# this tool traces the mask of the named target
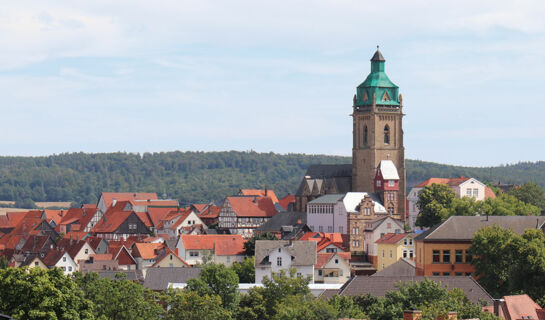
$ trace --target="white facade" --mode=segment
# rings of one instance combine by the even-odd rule
[[[450,186],[451,190],[456,194],[459,199],[465,196],[474,198],[479,201],[485,200],[486,185],[479,181],[473,178],[471,178],[457,185]],[[408,210],[408,223],[411,229],[415,229],[416,225],[415,225],[417,217],[419,213],[419,209],[417,203],[419,198],[419,194],[423,187],[413,187],[407,197],[409,205]]]
[[[315,232],[338,233],[343,234],[347,232],[347,213],[344,205],[342,201],[345,195],[326,195],[312,201],[307,204],[307,225]]]
[[[377,256],[378,252],[378,246],[376,243],[376,241],[386,234],[389,233],[404,233],[403,224],[400,222],[390,217],[386,217],[373,231],[371,227],[372,222],[368,222],[366,228],[364,236],[365,246],[364,250],[368,255],[373,256]]]
[[[64,274],[66,275],[70,275],[74,272],[77,271],[77,265],[67,252],[66,251],[54,266],[62,269]]]
[[[350,279],[351,275],[351,271],[349,263],[348,263],[337,254],[335,254],[328,262],[321,267],[315,269],[315,281],[319,283],[344,283]]]
[[[292,264],[291,254],[287,251],[281,246],[276,249],[271,251],[269,255],[269,260],[270,264],[267,266],[256,266],[255,271],[255,283],[262,283],[264,277],[267,276],[270,280],[273,273],[278,273],[283,270],[288,276],[290,268],[295,268],[295,276],[311,277],[309,278],[311,279],[310,283],[314,283],[314,265],[306,265],[302,266],[300,265],[296,266]]]
[[[164,223],[162,229],[156,231],[159,234],[167,234],[171,237],[175,237],[181,234],[180,230],[186,227],[190,227],[198,224],[202,225],[204,229],[209,229],[198,216],[192,211],[180,224],[175,227],[177,228],[171,228],[171,226],[177,224],[182,217],[180,217],[177,219],[173,219]]]
[[[78,253],[74,256],[74,262],[79,265],[80,261],[84,262],[85,261],[89,260],[90,255],[95,254],[95,252],[89,244],[90,243],[85,242],[85,243],[81,248]]]

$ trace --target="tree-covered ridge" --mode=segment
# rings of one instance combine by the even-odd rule
[[[118,192],[123,191],[156,192],[161,196],[178,199],[184,204],[199,202],[217,201],[237,192],[241,188],[272,188],[280,196],[290,193],[295,193],[303,175],[310,164],[338,164],[351,162],[350,157],[319,155],[262,153],[233,151],[219,152],[176,152],[169,152],[137,154],[133,153],[102,153],[96,154],[74,153],[37,157],[0,157],[0,199],[16,201],[26,199],[37,201],[69,201],[93,203],[97,201],[97,196],[104,191]],[[545,188],[545,162],[528,163],[486,168],[478,168],[451,166],[421,161],[407,160],[407,177],[409,187],[430,177],[472,176],[482,181],[498,181],[519,184],[529,181],[535,182]]]

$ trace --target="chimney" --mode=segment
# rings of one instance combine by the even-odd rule
[[[403,320],[421,320],[422,318],[422,311],[418,310],[406,310],[404,311]]]
[[[264,196],[267,197],[268,195],[268,191],[266,187],[265,186],[264,192]]]
[[[116,205],[117,201],[117,199],[115,198],[113,198],[112,203],[112,207]]]
[[[495,315],[499,317],[500,315],[500,309],[505,300],[503,299],[494,299],[493,302],[494,311],[493,309],[494,315]]]
[[[457,313],[455,312],[448,312],[448,314],[445,319],[442,315],[441,317],[441,315],[437,316],[437,320],[457,320]]]
[[[300,219],[298,219],[297,222],[298,225],[301,225],[302,224],[302,220]]]

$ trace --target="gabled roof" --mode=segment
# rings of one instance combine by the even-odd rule
[[[364,197],[368,195],[374,204],[374,209],[375,213],[387,213],[387,211],[383,205],[378,195],[374,193],[360,192],[347,192],[343,199],[344,206],[346,211],[352,213],[359,212],[359,206]]]
[[[334,252],[332,253],[317,253],[317,261],[315,265],[315,268],[321,268],[326,264],[335,256],[337,256],[342,259],[346,261],[348,265],[351,256],[350,252]]]
[[[218,216],[221,210],[221,206],[209,205],[199,216],[199,218],[204,219],[216,219]]]
[[[303,212],[283,212],[273,216],[273,217],[256,229],[256,231],[267,232],[282,232],[282,227],[287,226],[301,227],[306,224],[307,220],[307,215]]]
[[[83,240],[76,241],[68,238],[63,238],[57,242],[57,248],[62,251],[68,252],[71,258],[74,259],[75,257],[80,251],[87,242]]]
[[[288,252],[292,256],[291,263],[292,266],[304,266],[315,265],[317,260],[317,246],[315,241],[297,241],[275,240],[257,240],[255,246],[255,266],[270,265],[271,263],[268,258],[271,252],[280,248]]]
[[[159,253],[159,250],[165,247],[163,243],[135,243],[132,251],[132,255],[136,258],[139,257],[146,260],[151,260],[156,259]]]
[[[279,202],[277,197],[274,191],[273,190],[263,189],[240,189],[240,195],[250,196],[267,197],[271,198],[271,199],[274,203],[278,203]]]
[[[208,250],[212,251],[215,250],[215,255],[242,255],[244,251],[244,240],[241,235],[180,235],[180,241],[182,241],[185,250]]]
[[[310,204],[335,204],[339,201],[343,199],[345,195],[343,194],[328,194],[321,196],[307,203]]]
[[[384,276],[416,276],[416,266],[414,261],[406,258],[401,258],[396,262],[376,273],[372,275],[373,277]]]
[[[177,207],[148,207],[148,213],[154,227],[158,228],[161,223],[161,219],[162,220],[166,218],[170,212],[175,212],[181,208]]]
[[[267,197],[260,197],[262,198],[254,197],[237,196],[233,197],[227,197],[225,201],[228,201],[237,217],[271,217],[275,215],[277,211],[271,198]]]
[[[112,205],[114,198],[117,202],[121,201],[148,200],[148,199],[153,200],[157,200],[158,198],[156,193],[129,193],[109,192],[102,192],[101,197],[104,201],[107,207],[109,207]]]
[[[458,177],[460,178],[431,178],[422,182],[414,187],[421,188],[422,188],[426,186],[430,186],[433,184],[446,184],[452,187],[453,186],[457,186],[466,181],[470,179],[471,178],[462,177]]]
[[[287,210],[289,209],[289,205],[293,203],[293,205],[296,201],[295,195],[286,195],[286,196],[280,199],[279,198],[279,203],[283,208]]]
[[[168,283],[187,283],[188,280],[191,279],[199,278],[201,272],[201,268],[187,268],[148,268],[144,282],[144,286],[149,289],[156,291],[160,291],[168,289]]]
[[[206,209],[208,205],[209,204],[192,204],[191,206],[195,208],[198,214],[202,213],[202,211]]]
[[[505,229],[509,229],[518,234],[523,234],[526,229],[541,229],[545,221],[545,216],[459,216],[450,216],[447,220],[419,235],[414,239],[421,241],[447,240],[456,241],[471,241],[475,233],[481,228],[496,225]]]
[[[381,160],[378,166],[378,170],[380,170],[383,179],[386,180],[400,180],[399,175],[396,167],[392,160]]]
[[[40,236],[34,235],[29,237],[21,249],[22,252],[28,252],[35,253],[41,251],[47,243],[50,238],[48,235]]]
[[[530,319],[535,319],[540,320],[544,319],[544,312],[537,312],[542,309],[538,304],[533,301],[527,294],[520,295],[504,296],[503,299],[505,300],[504,307],[505,305],[504,312],[507,320]]]
[[[149,219],[146,220],[142,213],[136,213],[133,211],[112,211],[108,210],[101,220],[95,226],[92,231],[96,233],[108,233],[115,232],[120,226],[126,220],[132,215],[135,215],[147,228],[150,223]]]
[[[481,299],[491,305],[492,303],[492,297],[471,277],[433,276],[435,277],[414,276],[355,276],[347,282],[340,293],[341,297],[345,295],[352,296],[363,294],[370,294],[377,297],[383,297],[389,291],[396,291],[396,283],[413,283],[422,281],[426,279],[441,283],[442,286],[450,290],[456,288],[463,290],[469,300],[475,304],[479,304]]]
[[[46,266],[50,267],[55,266],[62,257],[63,257],[66,252],[53,249],[55,250],[50,250],[42,261],[43,261]],[[69,255],[67,257],[71,258]]]
[[[171,255],[173,256],[180,261],[185,265],[188,267],[190,267],[190,265],[188,264],[175,253],[169,249],[165,247],[157,257],[157,261],[151,266],[153,267],[157,266],[159,263],[167,257]]]
[[[375,243],[380,244],[395,244],[399,242],[411,234],[405,233],[397,233],[399,234],[391,233],[387,233],[375,242]]]
[[[87,237],[83,240],[87,241],[93,250],[96,251],[101,242],[104,241],[103,239],[98,237],[93,236],[91,237]]]
[[[307,232],[298,240],[306,240],[313,241],[317,242],[317,253],[330,245],[334,245],[341,249],[341,250],[345,250],[345,240],[342,234],[338,233],[311,232]]]
[[[390,218],[392,217],[386,216],[388,217],[385,217],[365,222],[366,224],[371,223],[371,227],[369,229],[366,225],[365,230],[369,230],[373,231],[377,228],[388,219],[390,219],[395,223],[402,229],[404,228],[404,226],[402,222],[396,219]]]

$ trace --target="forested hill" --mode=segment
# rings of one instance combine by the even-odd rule
[[[350,163],[349,157],[319,155],[262,153],[229,151],[231,152],[174,152],[137,154],[127,153],[115,153],[93,154],[78,153],[64,154],[41,157],[0,157],[0,200],[14,200],[31,199],[35,201],[70,201],[92,203],[97,202],[97,196],[103,191],[138,191],[156,192],[160,195],[181,200],[183,204],[213,200],[220,200],[227,195],[235,194],[240,188],[261,188],[265,187],[275,190],[278,196],[295,192],[308,166],[316,163],[327,164]],[[500,181],[504,183],[522,183],[532,180],[545,188],[545,162],[517,164],[497,167],[481,168],[459,167],[419,161],[407,160],[407,177],[409,186],[431,177],[471,176],[483,181]]]

